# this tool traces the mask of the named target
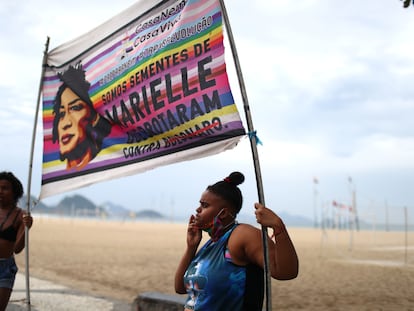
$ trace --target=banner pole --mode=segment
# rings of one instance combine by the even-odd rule
[[[27,190],[27,194],[26,211],[30,216],[31,185],[32,174],[34,151],[35,141],[37,125],[37,121],[39,112],[40,102],[42,90],[44,74],[47,62],[47,56],[49,44],[49,37],[47,37],[42,63],[41,77],[40,80],[37,101],[37,105],[35,113],[31,147],[28,178]],[[29,231],[27,227],[25,227],[25,263],[26,267],[25,271],[26,279],[26,298],[27,310],[31,310],[30,292],[29,269]]]
[[[224,0],[220,0],[220,3],[224,21],[227,32],[235,66],[244,106],[244,110],[247,122],[250,141],[255,171],[259,202],[265,206],[264,194],[259,159],[257,148],[258,138],[256,137],[251,115],[245,86],[240,64],[236,47],[225,5]],[[271,281],[269,269],[268,239],[267,226],[262,226],[262,235],[264,255],[265,292],[266,296],[266,311],[271,310]]]

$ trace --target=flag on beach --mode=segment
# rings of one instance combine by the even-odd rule
[[[352,206],[341,203],[336,202],[338,201],[333,200],[332,203],[333,206],[343,210],[347,210],[351,212],[353,211],[353,207]]]
[[[245,132],[229,86],[224,55],[222,15],[219,0],[183,0],[177,1],[141,0],[110,20],[80,37],[55,48],[48,53],[43,83],[43,121],[44,135],[41,198],[86,186],[98,182],[135,174],[164,165],[209,156],[235,147]]]

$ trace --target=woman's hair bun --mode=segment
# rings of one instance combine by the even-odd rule
[[[233,172],[223,180],[236,186],[237,186],[243,183],[245,179],[245,178],[243,174],[239,172]]]

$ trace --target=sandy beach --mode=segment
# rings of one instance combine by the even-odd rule
[[[174,272],[185,246],[185,235],[186,227],[185,223],[133,222],[52,218],[35,215],[35,223],[30,233],[29,255],[30,275],[37,278],[55,282],[93,295],[120,300],[130,303],[141,293],[155,291],[167,294],[174,294],[173,283]],[[272,280],[272,310],[414,310],[414,232],[398,232],[329,230],[322,233],[321,229],[305,228],[291,228],[287,227],[298,252],[300,263],[300,271],[297,279],[289,281]],[[23,251],[16,258],[21,274],[25,272],[25,258]]]

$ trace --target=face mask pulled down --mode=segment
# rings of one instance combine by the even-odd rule
[[[209,226],[202,229],[204,231],[208,233],[213,241],[216,242],[224,233],[227,228],[232,225],[236,221],[233,221],[227,225],[225,226],[224,226],[222,221],[219,216],[220,216],[224,209],[222,209],[213,219]]]

